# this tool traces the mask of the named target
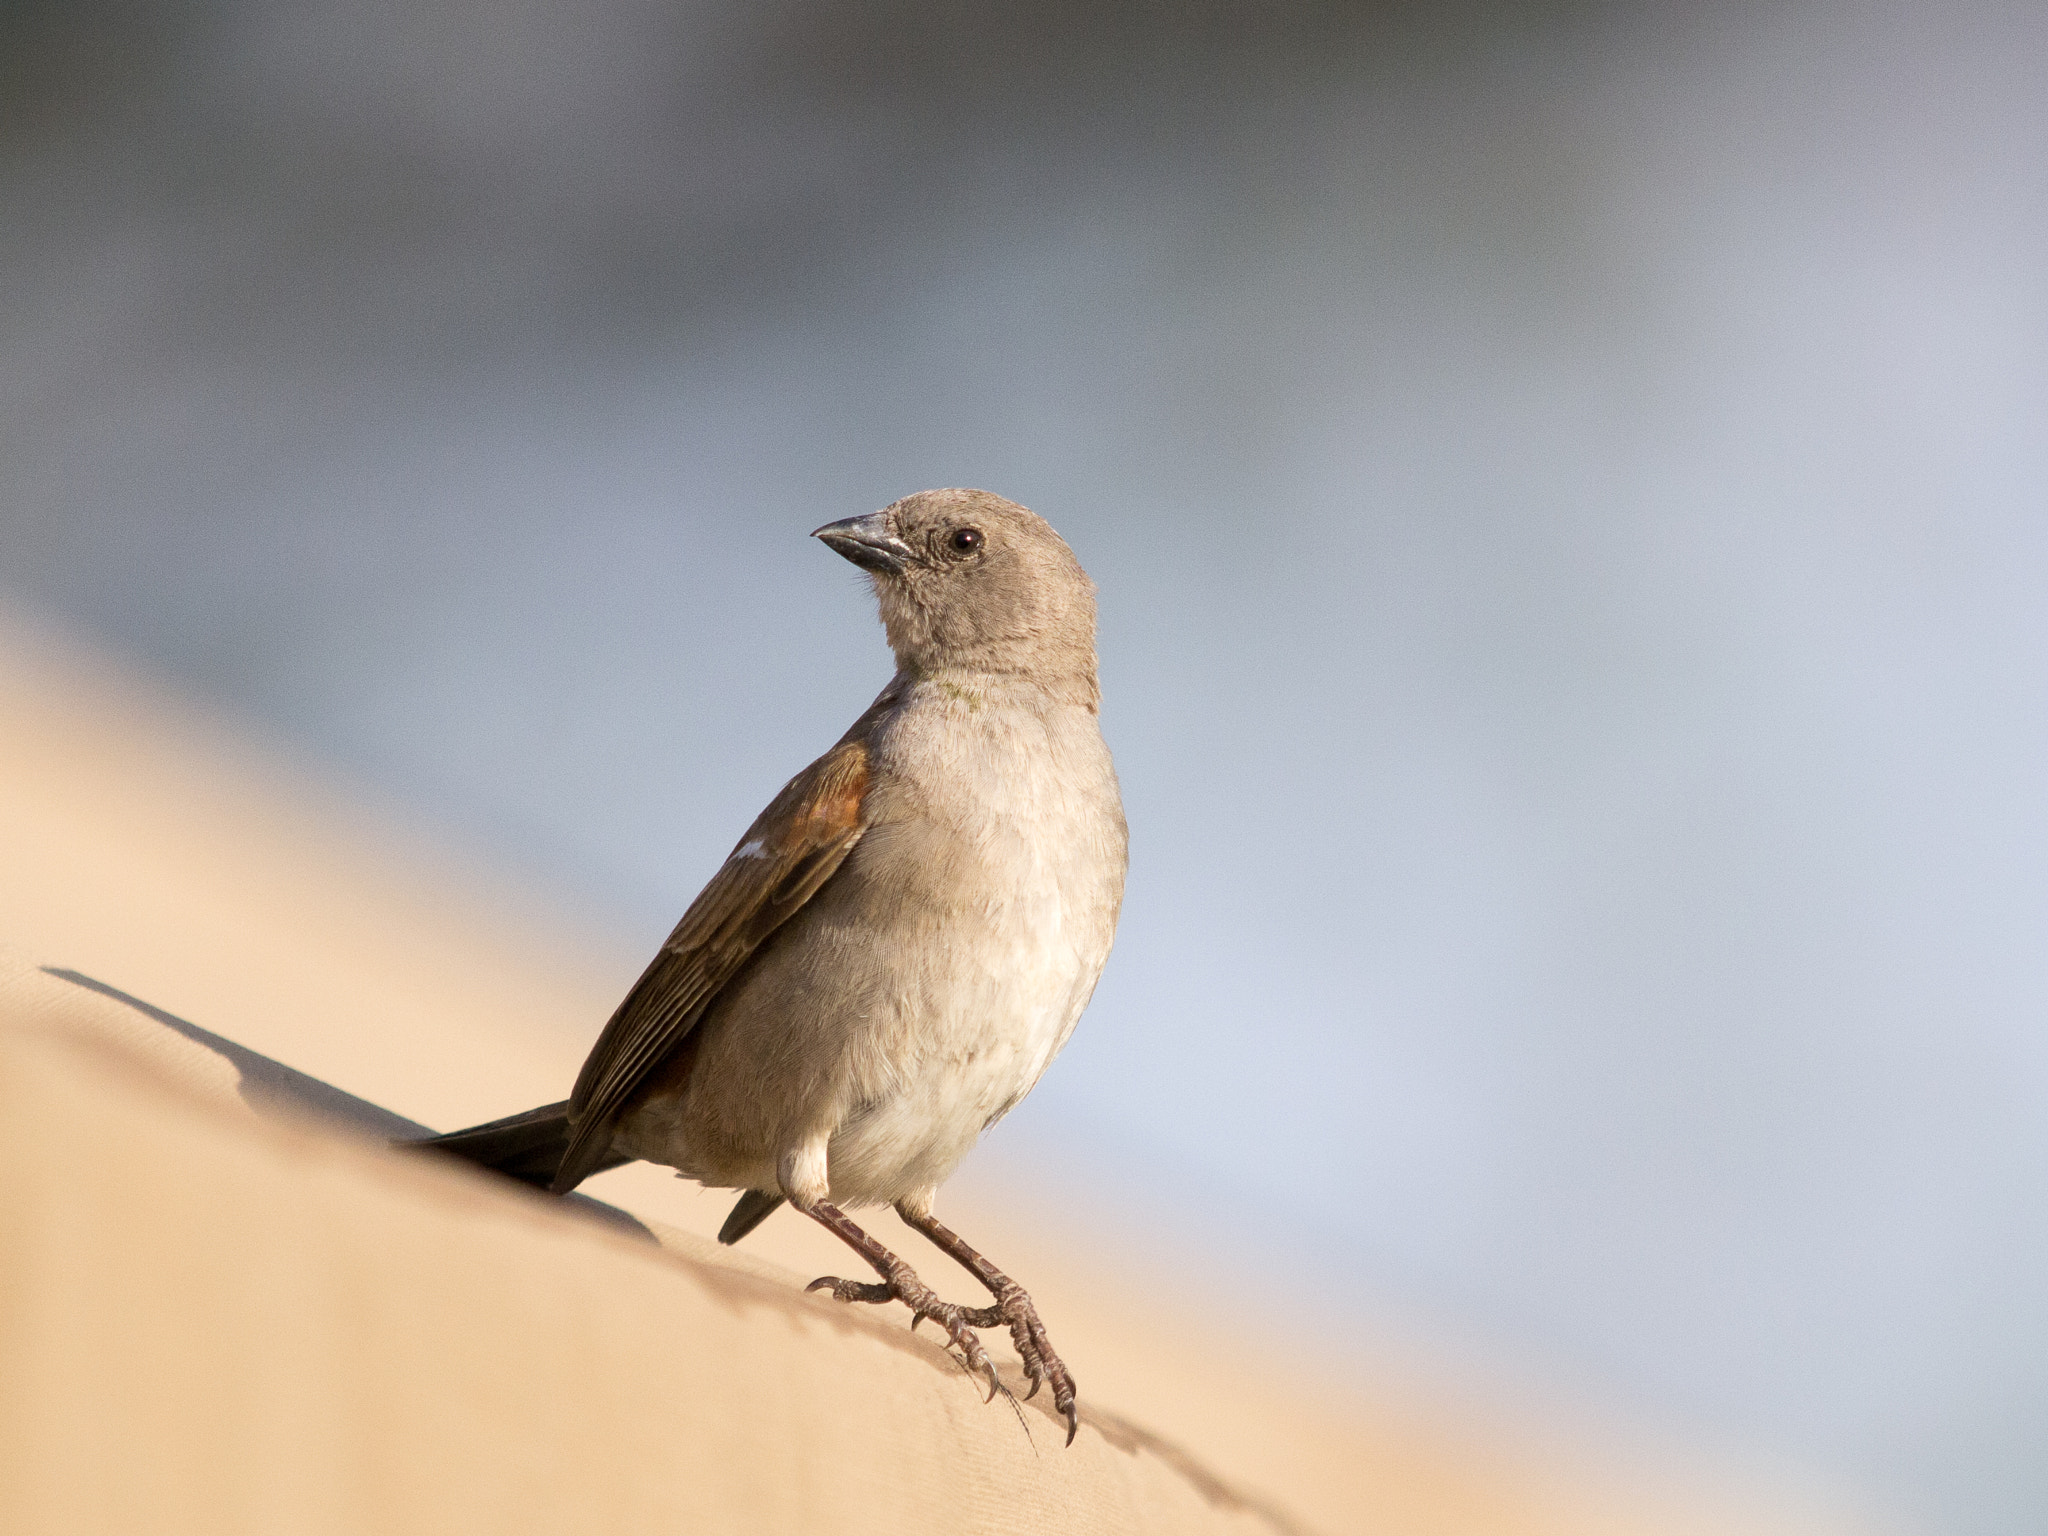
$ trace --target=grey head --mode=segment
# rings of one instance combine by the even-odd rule
[[[911,495],[875,513],[826,525],[813,535],[871,575],[890,646],[903,670],[917,677],[949,672],[1022,675],[1063,691],[1081,690],[1092,705],[1096,691],[1095,588],[1062,538],[1036,513],[986,491],[942,488]]]

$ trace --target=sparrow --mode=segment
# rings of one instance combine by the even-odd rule
[[[985,491],[944,488],[817,529],[813,535],[870,576],[896,671],[839,742],[788,783],[742,836],[604,1027],[567,1100],[421,1143],[563,1195],[595,1172],[639,1158],[741,1194],[718,1239],[736,1243],[785,1202],[844,1241],[880,1277],[877,1283],[824,1276],[811,1284],[844,1302],[900,1303],[942,1327],[965,1365],[1000,1386],[976,1329],[1007,1327],[1034,1394],[1048,1386],[1074,1440],[1077,1391],[1027,1292],[933,1215],[936,1192],[982,1135],[1026,1095],[1068,1039],[1095,989],[1114,940],[1127,863],[1127,830],[1112,760],[1099,728],[1095,588],[1066,543],[1034,512]],[[846,1212],[885,1204],[970,1272],[994,1299],[980,1308],[946,1302]]]

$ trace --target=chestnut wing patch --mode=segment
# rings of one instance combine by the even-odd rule
[[[657,1065],[688,1035],[720,992],[768,937],[809,900],[840,866],[865,829],[863,810],[870,778],[867,749],[858,740],[843,742],[792,780],[764,810],[691,906],[655,958],[610,1019],[580,1074],[569,1104],[576,1128],[552,1186],[558,1192],[572,1188],[608,1154],[614,1122]]]

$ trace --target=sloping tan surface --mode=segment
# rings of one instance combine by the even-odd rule
[[[663,1249],[461,1172],[257,1119],[240,1107],[234,1066],[101,994],[15,961],[1,967],[0,1096],[0,1149],[18,1189],[1,1222],[0,1530],[29,1531],[851,1531],[1025,1530],[1267,1532],[1287,1528],[1147,1438],[1101,1416],[1070,1451],[1035,1404],[1028,1436],[1013,1415],[990,1416],[935,1345],[707,1255],[704,1241],[673,1233]]]
[[[379,1106],[435,1128],[469,1123],[563,1095],[589,1039],[643,958],[585,941],[247,753],[223,733],[24,631],[0,629],[0,946],[0,1125],[13,1176],[0,1235],[0,1530],[1094,1531],[1313,1530],[1418,1533],[1718,1533],[1842,1529],[1777,1505],[1710,1501],[1687,1479],[1651,1484],[1565,1436],[1428,1402],[1390,1376],[1332,1386],[1200,1297],[1174,1295],[1089,1247],[1082,1217],[990,1198],[943,1209],[1034,1290],[1082,1387],[1084,1428],[1067,1451],[1041,1405],[984,1405],[929,1337],[908,1336],[900,1313],[856,1311],[800,1293],[801,1280],[850,1263],[830,1238],[784,1213],[735,1253],[707,1242],[727,1203],[643,1166],[603,1176],[590,1190],[646,1219],[662,1246],[478,1178],[274,1118],[318,1111],[375,1131]],[[938,1279],[937,1262],[886,1215],[881,1233]]]

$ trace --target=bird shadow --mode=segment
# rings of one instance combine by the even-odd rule
[[[314,1119],[397,1147],[434,1137],[435,1130],[187,1021],[98,979],[75,970],[45,966],[42,973],[122,1005],[227,1062],[237,1073],[237,1093],[249,1108],[262,1116],[291,1115]],[[626,1211],[583,1195],[562,1196],[563,1203],[620,1231],[654,1244],[654,1233]]]

